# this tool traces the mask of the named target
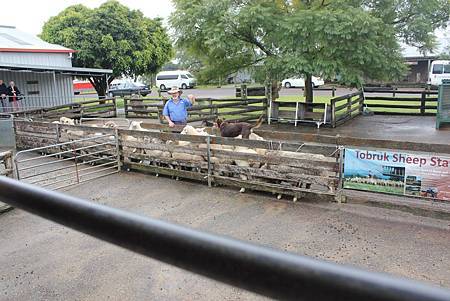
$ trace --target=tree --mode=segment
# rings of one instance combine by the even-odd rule
[[[446,0],[388,0],[384,1],[372,0],[234,0],[174,0],[175,11],[171,17],[171,23],[175,31],[177,47],[184,49],[186,53],[196,57],[218,74],[227,74],[243,68],[253,68],[254,72],[266,78],[267,82],[292,76],[305,75],[307,84],[306,89],[307,101],[312,102],[312,92],[311,75],[318,75],[328,78],[334,78],[337,74],[347,84],[361,84],[364,78],[387,80],[398,78],[407,70],[402,59],[399,40],[424,48],[432,48],[434,40],[430,38],[435,28],[443,27],[448,20],[450,3]]]
[[[106,95],[107,85],[115,78],[123,75],[133,77],[146,74],[155,73],[172,57],[172,47],[168,36],[159,19],[148,19],[138,10],[131,10],[117,1],[111,0],[94,9],[90,9],[82,5],[75,5],[69,7],[56,16],[49,19],[44,25],[41,38],[51,43],[55,43],[76,50],[73,62],[74,66],[96,68],[113,69],[113,74],[107,79],[100,77],[93,77],[89,78],[100,97]]]

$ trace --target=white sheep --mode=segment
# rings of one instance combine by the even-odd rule
[[[120,127],[116,124],[116,123],[112,121],[110,121],[106,122],[103,126],[105,128],[111,128],[116,129]]]
[[[131,121],[131,122],[128,129],[130,130],[147,131],[146,129],[142,128],[141,123],[142,125],[143,121]]]
[[[76,120],[65,117],[61,117],[59,121],[62,125],[63,124],[75,125],[75,121]]]

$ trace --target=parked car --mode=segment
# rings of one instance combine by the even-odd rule
[[[110,97],[123,96],[138,94],[144,96],[144,97],[151,93],[151,89],[147,86],[143,84],[133,82],[129,81],[119,81],[115,82],[113,81],[110,86],[108,94]]]
[[[446,80],[450,79],[450,60],[437,60],[432,62],[430,68],[429,72],[428,85],[437,86],[441,85],[443,80],[446,79]]]
[[[183,89],[194,88],[197,82],[194,76],[190,72],[186,71],[178,70],[173,71],[162,71],[156,75],[156,86],[162,91],[169,89],[174,86]]]
[[[299,87],[303,88],[304,86],[305,88],[305,80],[303,77],[299,77],[297,78],[289,78],[282,81],[282,86],[286,88]],[[318,77],[312,76],[312,77],[313,86],[316,88],[320,86],[324,85],[324,80]]]

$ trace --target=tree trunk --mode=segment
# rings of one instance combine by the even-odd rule
[[[308,103],[313,103],[313,87],[312,76],[311,74],[307,74],[305,80],[305,101]]]
[[[99,99],[107,98],[106,97],[106,95],[108,84],[111,83],[114,78],[115,77],[107,77],[109,78],[101,77],[90,77],[89,80],[95,89],[98,95]]]

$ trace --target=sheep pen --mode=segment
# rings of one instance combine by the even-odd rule
[[[144,124],[138,121],[103,120],[92,124],[74,124],[69,120],[61,118],[60,122],[41,122],[21,120],[15,120],[17,149],[27,149],[45,146],[68,141],[77,141],[82,138],[99,136],[107,134],[116,136],[122,171],[136,171],[167,176],[177,179],[188,179],[206,183],[213,187],[218,185],[236,187],[242,192],[249,191],[258,191],[272,193],[279,199],[284,196],[290,196],[293,201],[303,198],[341,201],[340,184],[341,173],[340,162],[340,151],[339,146],[308,143],[293,143],[266,139],[255,134],[251,135],[250,139],[228,138],[216,136],[213,128],[195,128],[189,125],[177,132],[170,131],[167,127],[156,124]],[[97,157],[86,153],[86,157]],[[86,146],[91,142],[85,141]],[[83,142],[76,142],[82,146]]]

